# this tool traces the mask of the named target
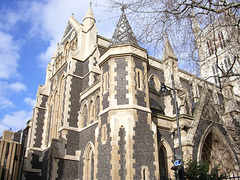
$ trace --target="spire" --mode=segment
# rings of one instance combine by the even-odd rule
[[[138,45],[136,38],[128,21],[124,11],[125,7],[124,5],[121,9],[122,10],[122,14],[119,20],[114,33],[111,40],[110,45],[122,44],[129,43],[133,44]]]
[[[165,44],[163,58],[162,60],[164,61],[169,58],[171,58],[175,60],[177,60],[177,58],[174,52],[170,43],[168,39],[168,35],[166,35],[165,40]]]
[[[201,31],[201,29],[197,18],[193,10],[192,12],[192,16],[191,20],[192,24],[192,29],[194,33],[195,39],[197,39],[199,35],[199,34]]]
[[[89,18],[93,20],[94,20],[95,23],[95,19],[92,11],[92,2],[90,2],[89,8],[83,20],[83,22],[87,19]]]

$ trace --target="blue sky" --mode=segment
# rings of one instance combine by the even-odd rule
[[[25,127],[25,123],[32,117],[32,110],[35,104],[37,90],[39,85],[45,83],[45,73],[46,67],[49,62],[51,57],[55,50],[57,42],[60,41],[68,21],[72,13],[74,13],[74,17],[81,23],[83,18],[89,7],[89,1],[85,0],[4,0],[0,0],[0,85],[0,137],[5,129],[16,131]],[[118,19],[111,17],[119,17],[121,12],[108,13],[102,4],[106,5],[106,0],[99,0],[94,2],[92,7],[96,20],[99,34],[109,38],[111,37]]]

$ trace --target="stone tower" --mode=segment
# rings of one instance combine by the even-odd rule
[[[111,40],[109,49],[100,57],[101,81],[101,106],[98,137],[96,144],[97,169],[96,178],[99,179],[157,179],[158,175],[157,166],[158,159],[156,133],[156,127],[151,120],[151,112],[149,106],[149,95],[147,75],[147,57],[148,55],[146,50],[138,46],[137,42],[123,10],[123,11]]]

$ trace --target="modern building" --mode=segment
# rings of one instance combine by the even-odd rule
[[[240,129],[240,96],[235,94],[231,83],[223,87],[223,96],[216,85],[186,72],[178,68],[178,60],[166,36],[164,54],[162,60],[156,59],[148,55],[147,50],[139,46],[124,11],[123,11],[111,40],[98,34],[93,13],[90,7],[81,24],[72,15],[68,22],[62,38],[47,67],[45,84],[39,86],[37,94],[37,102],[33,111],[33,116],[28,124],[29,130],[27,146],[24,163],[23,179],[81,179],[85,180],[94,179],[104,180],[115,179],[174,179],[174,172],[171,168],[174,160],[179,159],[179,147],[174,100],[172,75],[174,79],[178,107],[183,157],[184,163],[190,158],[200,161],[207,160],[210,164],[210,169],[216,164],[220,165],[221,173],[228,172],[240,172],[240,143],[239,139]],[[162,82],[171,89],[164,93],[160,91]]]
[[[4,130],[2,138],[1,136],[0,145],[0,179],[3,180],[16,180],[21,179],[22,175],[23,161],[23,149],[24,131],[26,134],[26,130],[21,130],[17,132],[15,132],[8,130]]]

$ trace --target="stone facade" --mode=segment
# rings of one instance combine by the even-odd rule
[[[23,178],[28,179],[100,179],[136,179],[153,180],[174,178],[174,172],[171,168],[179,148],[173,91],[170,90],[166,93],[160,92],[161,82],[172,88],[171,76],[173,75],[175,83],[178,105],[183,157],[184,162],[191,157],[200,161],[206,160],[213,165],[219,163],[222,172],[239,172],[240,152],[239,144],[240,116],[239,110],[240,96],[233,93],[233,85],[226,86],[223,90],[223,97],[217,86],[182,70],[178,69],[177,58],[172,49],[167,36],[163,59],[159,60],[149,56],[147,51],[139,46],[123,11],[113,36],[111,40],[98,35],[94,17],[90,7],[81,25],[72,15],[69,20],[61,42],[58,46],[48,66],[45,84],[39,87],[37,94],[37,101],[29,127],[28,143],[24,161]],[[230,161],[232,165],[226,166],[224,161]],[[213,158],[223,153],[223,158]]]

